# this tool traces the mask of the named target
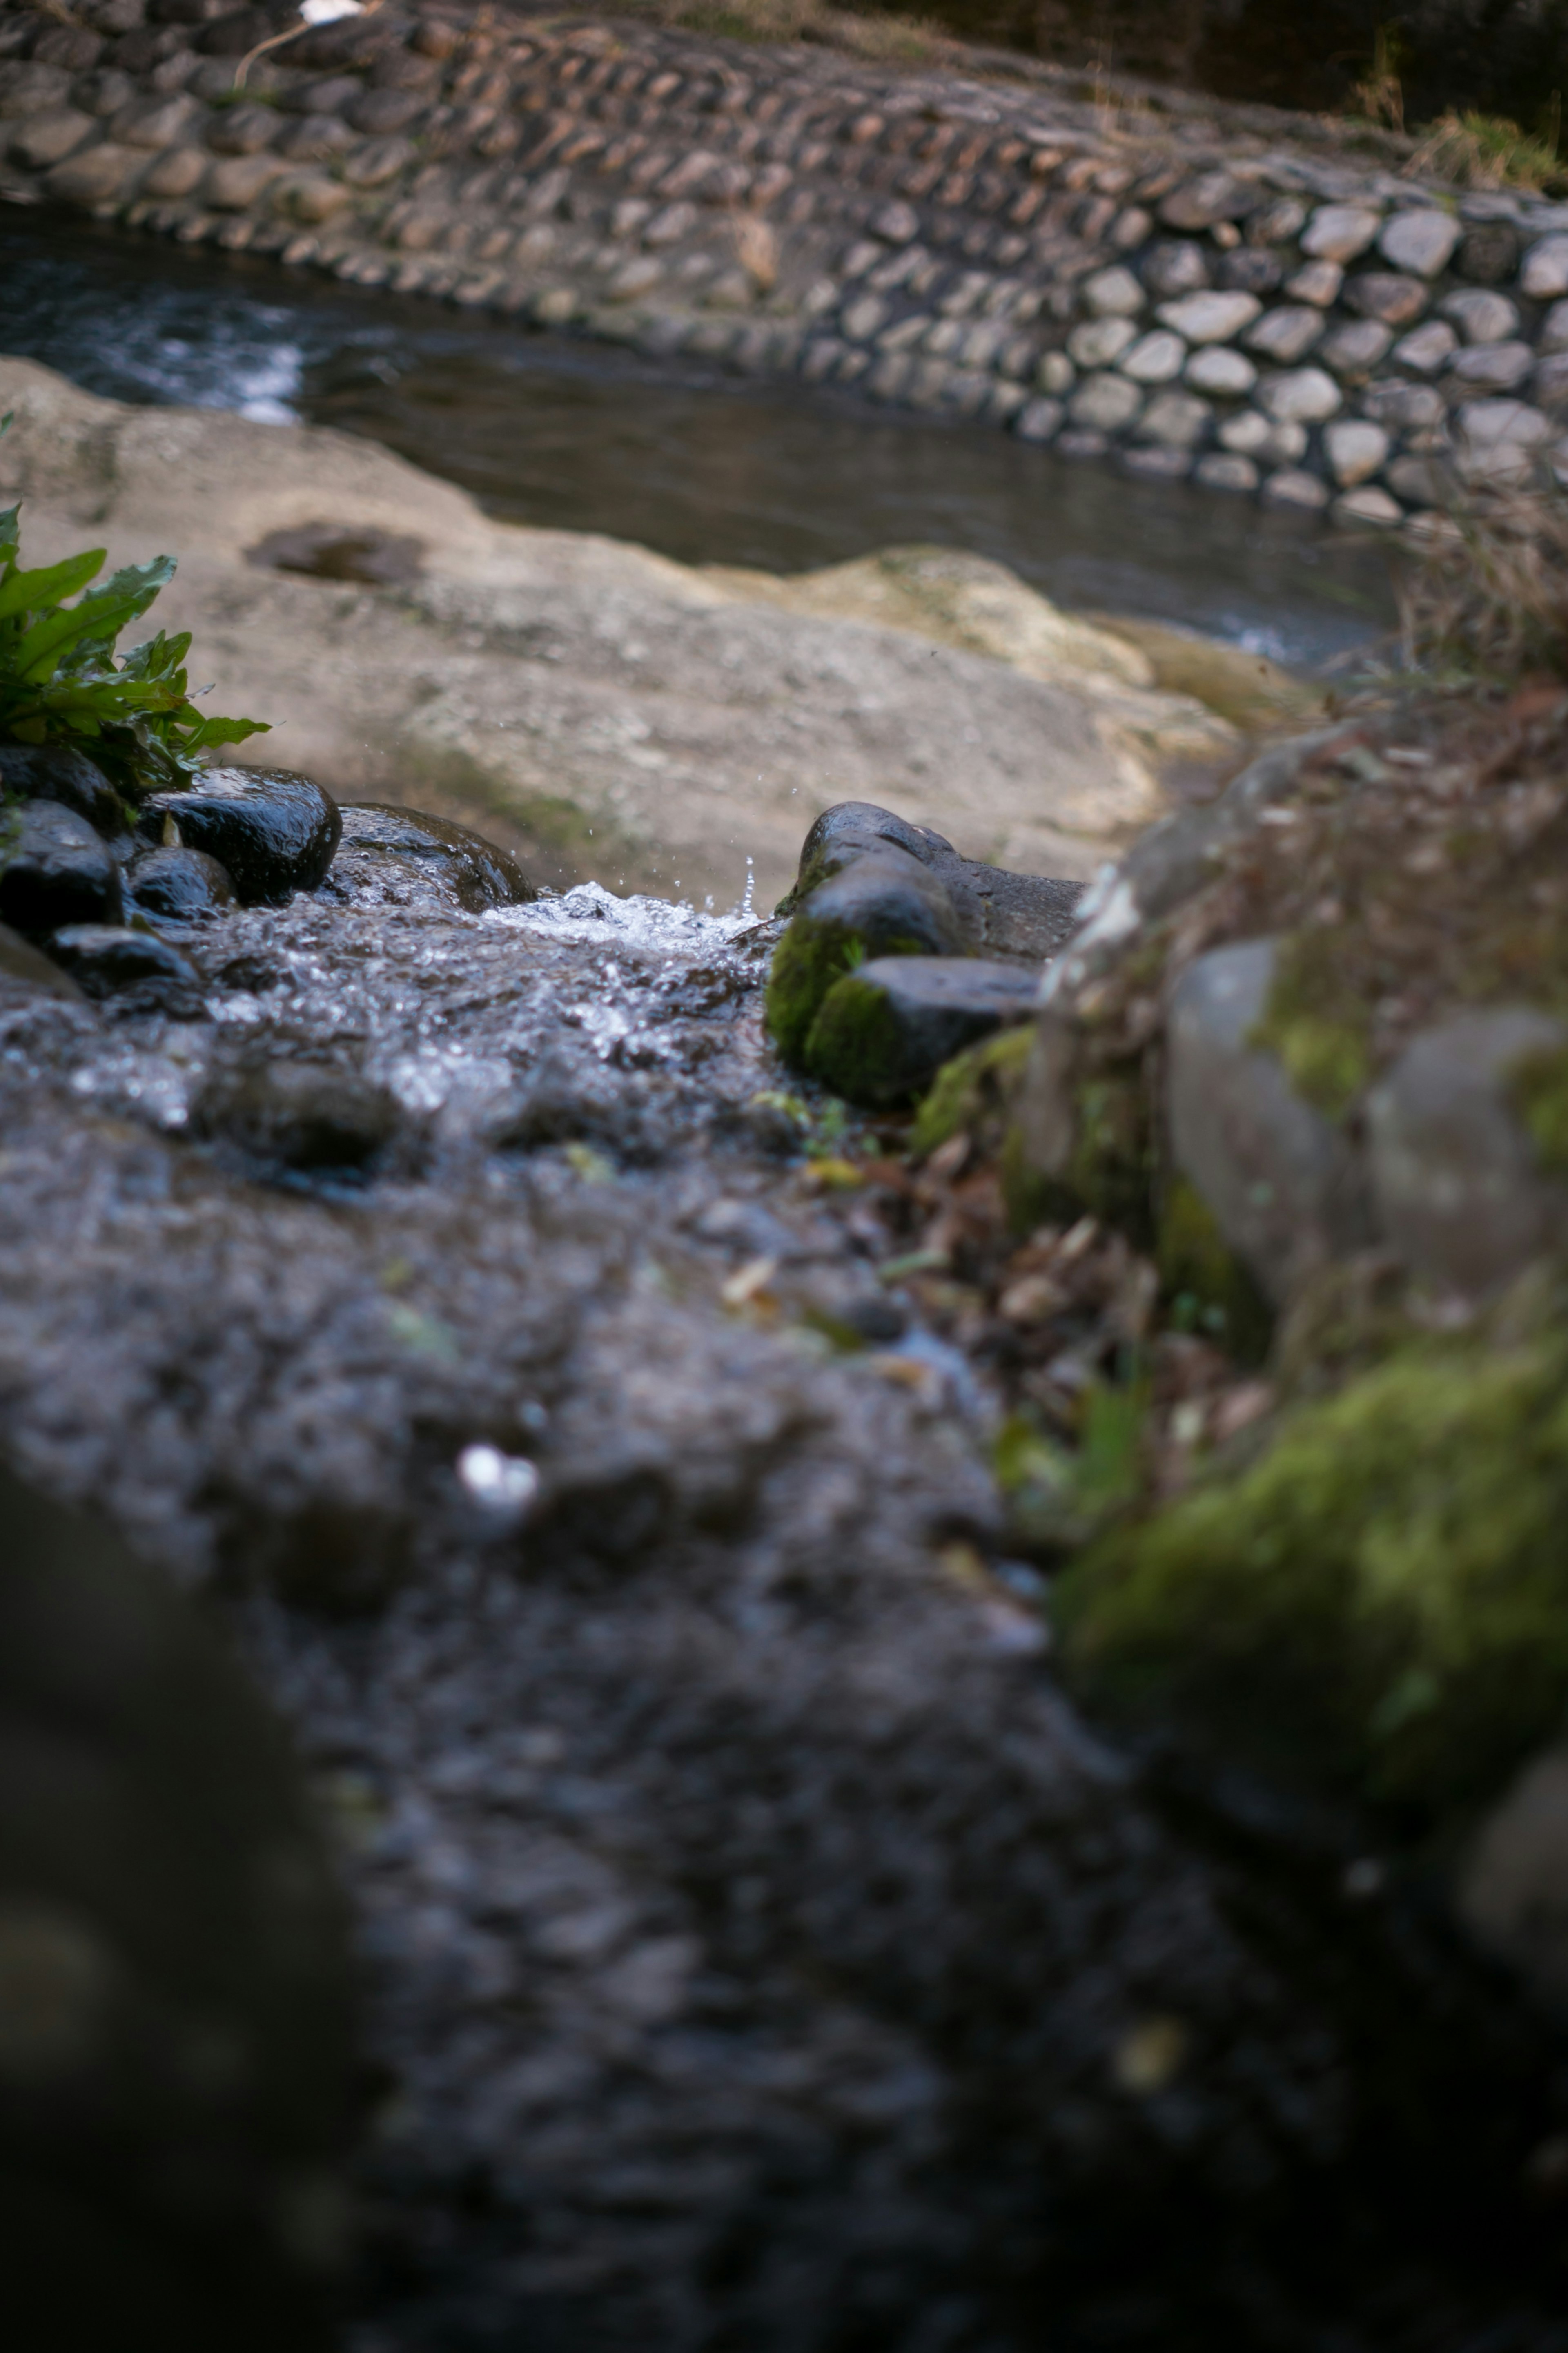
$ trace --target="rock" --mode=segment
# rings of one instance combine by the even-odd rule
[[[1016,873],[961,856],[943,837],[869,803],[845,803],[829,809],[813,824],[805,840],[792,902],[862,856],[892,848],[914,858],[929,871],[948,893],[970,949],[974,953],[1021,957],[1037,965],[1059,946],[1072,927],[1083,889],[1080,883]]]
[[[1374,319],[1393,328],[1405,327],[1420,316],[1429,301],[1429,290],[1420,279],[1393,273],[1367,272],[1348,280],[1342,294],[1344,304],[1363,316]]]
[[[54,800],[24,801],[15,818],[16,830],[9,842],[0,836],[0,921],[27,936],[43,936],[70,923],[118,923],[122,910],[121,875],[111,852],[92,826],[72,808]]]
[[[1068,412],[1075,425],[1100,434],[1116,433],[1130,425],[1142,407],[1142,396],[1136,385],[1121,375],[1098,374],[1085,379],[1068,404]]]
[[[64,2348],[111,2344],[191,2353],[221,2341],[251,2353],[281,2344],[324,2353],[335,2336],[335,2304],[351,2253],[344,2163],[353,2115],[350,1991],[343,1911],[288,1741],[213,1627],[100,1525],[44,1500],[0,1470],[0,1739],[5,1758],[0,1809],[0,2161],[9,2185],[5,2232],[8,2291],[16,2310],[47,2313],[48,2341]]]
[[[1184,371],[1184,381],[1195,392],[1224,398],[1243,398],[1253,390],[1258,379],[1258,369],[1245,355],[1221,344],[1193,352]]]
[[[43,185],[49,196],[59,202],[94,206],[110,204],[118,196],[128,180],[143,167],[147,159],[142,151],[103,141],[55,165],[45,176]]]
[[[1320,512],[1328,502],[1330,493],[1317,476],[1300,469],[1284,467],[1268,475],[1262,485],[1261,496],[1266,503],[1307,512]]]
[[[128,828],[120,797],[103,772],[75,747],[56,744],[37,746],[0,742],[0,791],[16,799],[54,802],[70,809],[89,823],[100,837],[110,839],[123,835]]]
[[[1366,1104],[1373,1183],[1387,1242],[1415,1270],[1458,1293],[1479,1297],[1500,1290],[1526,1266],[1568,1236],[1568,1187],[1542,1176],[1525,1126],[1509,1098],[1511,1074],[1531,1057],[1562,1051],[1568,1040],[1564,1025],[1528,1008],[1506,1008],[1461,1015],[1415,1038],[1373,1091]]]
[[[235,1146],[261,1166],[303,1174],[366,1171],[395,1136],[402,1116],[396,1096],[349,1069],[323,1061],[268,1060],[217,1068],[204,1083],[190,1109],[194,1134]]]
[[[786,1060],[799,1060],[821,1004],[837,979],[860,962],[891,955],[957,955],[966,949],[963,929],[948,892],[917,858],[894,846],[862,852],[798,900],[787,932],[774,954],[767,991],[767,1025]]]
[[[1554,304],[1542,322],[1538,341],[1538,348],[1543,355],[1559,353],[1568,351],[1568,301]],[[1516,322],[1518,313],[1514,311],[1513,315]]]
[[[1393,339],[1392,330],[1373,321],[1357,321],[1342,324],[1327,336],[1318,349],[1318,357],[1344,380],[1363,381],[1385,356]]]
[[[396,903],[407,903],[411,887],[416,902],[453,905],[476,914],[491,906],[529,903],[539,892],[515,860],[468,828],[422,812],[382,804],[360,804],[342,807],[341,842],[334,863],[334,877],[363,893],[369,887],[386,892]]]
[[[1188,348],[1178,334],[1166,331],[1158,331],[1141,337],[1117,364],[1121,374],[1143,385],[1169,384],[1181,375]]]
[[[1226,452],[1213,452],[1200,459],[1195,469],[1195,478],[1207,488],[1237,493],[1250,493],[1256,491],[1259,480],[1258,469],[1251,459],[1242,455]]]
[[[1221,258],[1216,275],[1219,285],[1226,290],[1248,293],[1258,297],[1268,296],[1279,289],[1284,275],[1283,264],[1276,254],[1247,246],[1227,253]],[[1330,265],[1311,265],[1317,268],[1333,267]]]
[[[1516,400],[1497,399],[1468,403],[1458,411],[1459,468],[1468,480],[1506,485],[1527,480],[1544,445],[1553,438],[1555,429],[1542,411]]]
[[[1068,353],[1075,364],[1088,370],[1110,365],[1137,341],[1137,329],[1128,317],[1111,314],[1080,325],[1068,336]]]
[[[243,904],[278,903],[297,890],[315,888],[327,872],[341,835],[341,818],[334,801],[313,781],[288,771],[209,768],[192,788],[150,794],[142,804],[135,828],[144,841],[204,849],[226,869]]]
[[[1457,479],[1450,466],[1436,457],[1414,455],[1397,458],[1388,464],[1385,476],[1392,490],[1407,504],[1426,508],[1443,508],[1452,501],[1458,487]]]
[[[1429,321],[1418,329],[1400,339],[1394,346],[1393,356],[1398,364],[1426,375],[1435,375],[1449,362],[1458,346],[1458,339],[1451,326],[1443,321]]]
[[[1080,290],[1083,301],[1098,317],[1131,317],[1145,307],[1147,297],[1144,290],[1131,270],[1121,265],[1116,265],[1093,273],[1083,281]]]
[[[40,949],[0,923],[0,992],[38,994],[80,1002],[81,992]]]
[[[1049,441],[1059,429],[1066,413],[1062,403],[1055,399],[1042,397],[1031,400],[1019,410],[1013,426],[1015,434],[1027,442],[1043,443]]]
[[[1245,292],[1204,291],[1162,304],[1157,314],[1161,322],[1192,344],[1212,344],[1228,342],[1258,318],[1262,307],[1255,296]]]
[[[124,875],[125,896],[136,909],[156,919],[183,924],[204,920],[236,903],[236,895],[228,873],[217,860],[204,851],[189,849],[163,848],[144,852],[135,858]]]
[[[1478,289],[1462,289],[1446,297],[1437,306],[1440,316],[1456,322],[1466,342],[1472,344],[1497,343],[1516,338],[1521,325],[1517,304],[1500,294]],[[1540,347],[1543,350],[1568,346],[1568,304],[1563,311],[1563,338],[1561,345],[1552,343],[1553,314],[1549,314],[1542,329]]]
[[[1391,450],[1387,434],[1374,423],[1353,420],[1339,420],[1325,428],[1324,450],[1335,479],[1342,488],[1351,488],[1370,479],[1384,463]]]
[[[1193,241],[1164,241],[1154,246],[1143,259],[1140,270],[1145,285],[1157,300],[1173,299],[1199,290],[1209,284],[1209,263],[1205,248]]]
[[[1454,264],[1459,275],[1470,282],[1489,286],[1500,284],[1512,277],[1519,264],[1520,233],[1510,222],[1497,221],[1470,226],[1466,231]]]
[[[1309,257],[1329,259],[1342,265],[1355,259],[1373,243],[1383,225],[1383,215],[1368,208],[1344,205],[1330,205],[1319,208],[1311,217],[1300,239],[1302,249]]]
[[[1363,413],[1392,432],[1429,431],[1442,421],[1447,409],[1440,395],[1433,387],[1387,381],[1371,386],[1362,395]]]
[[[12,132],[6,143],[9,155],[29,171],[41,171],[65,159],[92,136],[98,128],[91,117],[76,109],[48,110],[23,128]]]
[[[1458,1910],[1468,1929],[1486,1950],[1521,1975],[1539,2000],[1560,2016],[1568,2005],[1568,1752],[1555,1745],[1529,1762],[1475,1831],[1457,1876]]]
[[[1189,394],[1172,390],[1162,393],[1150,402],[1136,427],[1139,439],[1158,444],[1170,452],[1192,450],[1205,438],[1213,422],[1213,412],[1206,402]]]
[[[1339,264],[1327,260],[1313,260],[1302,265],[1285,283],[1284,290],[1294,303],[1305,303],[1322,309],[1331,305],[1338,299],[1343,281],[1343,272]]]
[[[1318,368],[1305,368],[1264,378],[1258,396],[1260,405],[1276,423],[1320,424],[1338,413],[1342,405],[1342,396],[1331,377]]]
[[[1537,404],[1544,407],[1560,407],[1568,397],[1568,353],[1559,353],[1542,360],[1533,371],[1531,390]]]
[[[1187,966],[1173,995],[1166,1033],[1166,1115],[1173,1158],[1209,1209],[1226,1245],[1276,1306],[1285,1303],[1316,1269],[1368,1243],[1373,1232],[1361,1168],[1346,1138],[1296,1092],[1277,1057],[1249,1042],[1267,1012],[1276,962],[1275,944],[1264,939],[1212,951]]]
[[[822,1002],[805,1043],[805,1063],[814,1076],[850,1102],[880,1110],[900,1107],[922,1091],[943,1063],[1006,1023],[1026,1019],[1037,991],[1037,975],[1032,968],[968,958],[898,956],[870,960],[837,981]]]
[[[1447,372],[1451,381],[1468,392],[1480,389],[1501,392],[1511,391],[1530,376],[1536,364],[1534,350],[1528,343],[1519,342],[1477,344],[1460,351],[1452,360]]]
[[[1336,522],[1381,528],[1396,526],[1405,520],[1405,512],[1398,501],[1386,491],[1375,486],[1363,485],[1335,500],[1331,512]]]
[[[1527,299],[1552,301],[1568,294],[1568,236],[1552,236],[1534,245],[1526,255],[1520,274],[1521,290]]]
[[[1258,209],[1259,196],[1256,187],[1236,179],[1222,169],[1209,172],[1173,191],[1160,205],[1159,216],[1165,225],[1184,231],[1209,228],[1217,222],[1237,220]]]
[[[1321,311],[1310,306],[1282,306],[1264,314],[1245,337],[1247,347],[1288,365],[1300,359],[1320,341],[1325,331],[1325,322]]]
[[[96,923],[65,926],[49,937],[47,952],[70,976],[84,996],[97,1002],[132,992],[139,1008],[163,1011],[184,1018],[197,1018],[202,1010],[200,975],[172,944],[150,933]]]
[[[1439,275],[1447,266],[1463,235],[1462,223],[1448,212],[1423,206],[1394,214],[1385,224],[1378,238],[1378,251],[1396,270],[1429,280]]]

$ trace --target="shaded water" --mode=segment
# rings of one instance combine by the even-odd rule
[[[604,533],[684,560],[796,571],[916,541],[965,547],[1004,562],[1062,603],[1181,621],[1301,668],[1319,668],[1390,626],[1393,615],[1386,554],[1364,541],[1339,541],[1315,523],[1184,487],[1136,484],[1103,468],[1074,465],[994,431],[917,418],[787,383],[750,383],[700,364],[648,360],[618,348],[470,318],[424,301],[324,284],[245,258],[199,255],[108,230],[31,216],[0,223],[0,345],[119,399],[216,406],[281,425],[302,418],[361,432],[468,490],[494,514],[521,522]]]

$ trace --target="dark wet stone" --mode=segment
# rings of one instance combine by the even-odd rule
[[[17,800],[52,801],[70,809],[88,821],[101,837],[111,839],[126,834],[126,819],[119,796],[104,773],[79,751],[65,745],[30,745],[0,741],[0,790]]]
[[[41,950],[7,927],[0,923],[0,985],[73,999],[79,998],[80,991]]]
[[[514,860],[470,828],[426,813],[386,805],[363,803],[342,810],[342,834],[334,866],[333,881],[361,897],[369,891],[397,905],[429,900],[436,905],[479,913],[490,906],[531,902],[538,891]]]
[[[389,533],[373,526],[313,522],[272,533],[247,553],[256,565],[318,577],[382,586],[405,586],[419,577],[425,547],[416,537]]]
[[[1037,996],[1037,977],[1026,967],[969,958],[900,956],[869,961],[837,983],[822,1004],[808,1037],[805,1058],[811,1073],[845,1098],[870,1108],[893,1108],[907,1103],[926,1085],[943,1063],[1002,1026],[1027,1018]]]
[[[952,901],[939,879],[903,849],[890,846],[860,855],[800,899],[788,930],[774,954],[767,992],[767,1024],[787,1060],[797,1060],[804,1052],[811,1026],[827,992],[845,973],[871,956],[905,955],[962,955],[968,943]]]
[[[816,819],[804,843],[795,888],[785,906],[793,905],[819,882],[864,856],[896,849],[917,860],[944,887],[957,913],[971,953],[1043,960],[1060,946],[1071,930],[1083,884],[1015,873],[963,857],[945,838],[874,805],[852,802],[835,806]]]
[[[297,890],[314,888],[327,873],[340,838],[341,820],[335,802],[310,779],[285,771],[214,768],[191,789],[150,795],[141,806],[136,830],[144,841],[166,847],[189,847],[205,851],[226,869],[242,904],[279,903]]]
[[[168,923],[187,923],[204,920],[236,903],[236,894],[227,871],[217,860],[203,850],[183,848],[160,848],[137,856],[125,876],[125,892],[135,908]]]
[[[195,967],[172,944],[150,933],[115,926],[85,924],[63,928],[49,937],[48,955],[66,969],[85,995],[100,1001],[146,983],[161,983],[160,998],[166,998],[171,987],[184,999],[193,997],[200,1003],[201,979]]]
[[[68,923],[116,923],[123,911],[121,872],[108,847],[85,818],[58,801],[39,800],[23,803],[12,820],[0,814],[0,920],[26,936],[44,936]],[[5,835],[8,822],[15,826],[8,843]]]
[[[320,1061],[275,1060],[215,1071],[199,1092],[192,1110],[192,1132],[237,1145],[258,1162],[300,1172],[363,1169],[390,1141],[402,1115],[395,1097],[352,1071]]]
[[[129,2353],[209,2353],[213,2346],[324,2353],[333,2340],[331,2295],[349,2253],[342,2166],[350,2122],[349,1998],[342,1912],[285,1736],[211,1628],[106,1530],[39,1497],[0,1472],[0,2158],[7,2308],[46,2316],[37,2340],[73,2353],[110,2344]]]

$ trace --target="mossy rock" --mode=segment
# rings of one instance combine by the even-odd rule
[[[774,953],[766,995],[767,1028],[786,1060],[798,1068],[804,1065],[809,1035],[822,1004],[835,984],[870,958],[901,955],[946,955],[963,953],[965,943],[946,891],[910,858],[895,849],[880,854],[868,853],[820,885],[801,902]]]
[[[1478,1337],[1401,1355],[1355,1379],[1330,1401],[1299,1409],[1252,1467],[1202,1487],[1144,1522],[1110,1532],[1073,1565],[1057,1591],[1068,1663],[1105,1700],[1175,1717],[1269,1768],[1391,1808],[1405,1826],[1424,1831],[1493,1794],[1521,1758],[1560,1729],[1568,1687],[1568,1351],[1559,1333],[1503,1348]]]
[[[1163,1292],[1176,1325],[1205,1332],[1244,1362],[1259,1362],[1267,1353],[1273,1327],[1272,1311],[1246,1267],[1228,1249],[1210,1208],[1188,1179],[1176,1173],[1167,1182],[1161,1203],[1156,1233],[1156,1254]]]
[[[898,1109],[908,1103],[914,1091],[903,1066],[905,1040],[896,1013],[882,991],[852,972],[837,981],[820,1006],[807,1035],[803,1058],[808,1070],[845,1101],[871,1109]]]
[[[1513,1071],[1510,1091],[1512,1102],[1529,1134],[1541,1171],[1551,1177],[1568,1178],[1568,1048],[1556,1048],[1528,1056]]]

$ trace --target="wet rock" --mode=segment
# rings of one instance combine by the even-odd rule
[[[126,832],[126,820],[119,796],[103,772],[75,747],[0,743],[0,790],[18,800],[56,802],[86,820],[103,839],[115,839]]]
[[[144,851],[132,860],[124,876],[125,896],[137,910],[165,922],[183,924],[206,920],[237,902],[227,871],[207,852],[193,849],[169,849]]]
[[[342,1912],[285,1736],[210,1627],[105,1529],[40,1498],[0,1470],[0,2163],[8,2183],[4,2240],[12,2308],[47,2316],[47,2338],[63,2348],[113,2343],[133,2353],[197,2353],[220,2341],[259,2353],[282,2342],[325,2353],[350,2248],[344,2160],[350,2121],[349,1991]]]
[[[41,950],[5,925],[0,923],[0,988],[14,993],[37,993],[75,1000],[79,999],[81,992]]]
[[[429,902],[479,913],[490,906],[528,903],[539,894],[517,862],[470,828],[428,814],[386,805],[361,804],[342,809],[342,838],[334,861],[333,881],[357,892],[377,888],[397,903]]]
[[[135,989],[142,1004],[194,1014],[200,1011],[201,979],[195,967],[172,944],[150,933],[105,925],[83,924],[63,927],[49,937],[47,953],[67,971],[85,996],[100,1001]]]
[[[1038,964],[1058,949],[1070,932],[1085,886],[1079,882],[1017,873],[963,857],[944,837],[868,803],[842,803],[823,813],[805,837],[795,887],[785,906],[865,852],[892,846],[919,860],[946,889],[963,926],[967,946],[976,954],[1026,958]]]
[[[1568,1234],[1568,1188],[1544,1176],[1510,1092],[1512,1073],[1531,1056],[1562,1052],[1568,1032],[1560,1022],[1525,1008],[1501,1008],[1462,1015],[1415,1039],[1369,1098],[1367,1107],[1372,1177],[1383,1226],[1390,1245],[1415,1270],[1458,1293],[1480,1297],[1498,1290]]]
[[[1345,1137],[1295,1092],[1279,1060],[1250,1041],[1267,1012],[1275,967],[1276,946],[1266,939],[1213,951],[1190,965],[1174,989],[1167,1028],[1166,1114],[1173,1159],[1205,1202],[1226,1243],[1275,1304],[1285,1303],[1316,1268],[1370,1241],[1373,1232],[1362,1171]]]
[[[1026,1019],[1037,992],[1037,976],[1027,968],[972,958],[903,956],[871,960],[835,983],[821,1005],[805,1042],[805,1061],[811,1073],[847,1100],[877,1109],[904,1105],[926,1086],[942,1063],[1005,1024]]]
[[[137,832],[143,840],[168,847],[183,846],[204,850],[226,868],[242,904],[278,903],[297,890],[315,888],[327,872],[341,835],[341,816],[331,797],[310,779],[289,772],[216,768],[207,771],[192,789],[149,795],[138,813]]]
[[[396,1134],[402,1114],[395,1096],[352,1070],[313,1060],[268,1060],[216,1069],[198,1093],[190,1112],[193,1133],[234,1145],[262,1165],[300,1173],[364,1171]]]
[[[962,956],[967,944],[956,909],[942,882],[921,862],[902,849],[890,846],[858,856],[801,899],[774,956],[767,991],[768,1028],[787,1060],[795,1060],[804,1053],[809,1030],[830,987],[844,973],[866,959],[896,955]]]
[[[90,823],[72,808],[52,799],[24,802],[16,816],[10,839],[0,839],[0,922],[26,935],[38,938],[71,923],[118,923],[122,912],[121,875],[110,850]]]

